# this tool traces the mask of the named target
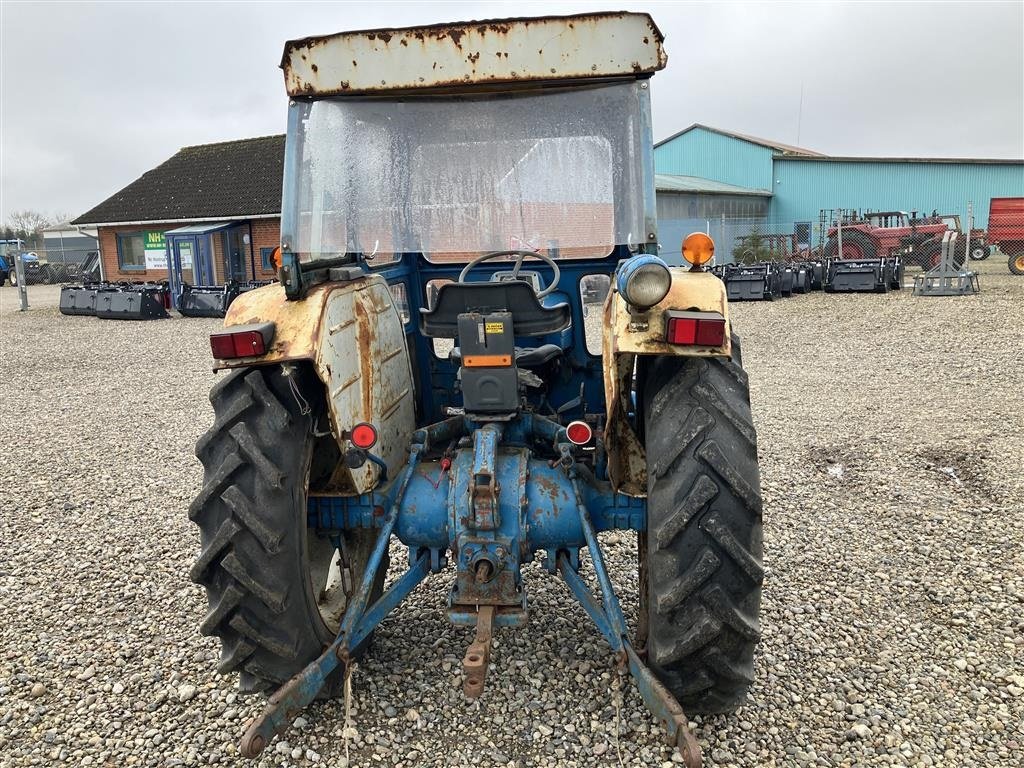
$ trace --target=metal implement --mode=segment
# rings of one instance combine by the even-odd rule
[[[477,698],[482,694],[490,658],[494,611],[494,605],[482,605],[479,609],[474,641],[470,644],[463,661],[463,671],[465,676],[463,688],[465,695],[469,698]],[[485,564],[480,568],[489,570],[489,566]]]
[[[915,276],[913,296],[957,296],[974,294],[980,292],[980,285],[977,273],[956,266],[955,250],[959,234],[955,231],[947,231],[942,240],[941,258],[939,264],[922,274]]]

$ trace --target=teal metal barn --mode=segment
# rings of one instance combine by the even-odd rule
[[[1024,197],[1024,160],[831,157],[814,151],[696,124],[656,144],[655,165],[658,174],[693,176],[745,188],[755,194],[770,195],[765,224],[784,228],[796,222],[817,222],[820,209],[894,210],[964,214],[969,200],[973,205],[976,227],[986,227],[990,199],[994,197]]]

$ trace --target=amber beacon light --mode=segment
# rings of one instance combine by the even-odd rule
[[[682,257],[695,268],[701,268],[713,260],[715,248],[713,240],[709,235],[699,232],[694,232],[687,236],[682,243]]]

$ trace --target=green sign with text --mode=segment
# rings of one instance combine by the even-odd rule
[[[144,250],[158,250],[163,251],[166,247],[166,242],[164,232],[154,232],[148,231],[144,233]]]

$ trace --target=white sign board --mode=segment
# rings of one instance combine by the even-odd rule
[[[146,269],[168,269],[166,249],[157,250],[149,249],[144,250]]]

